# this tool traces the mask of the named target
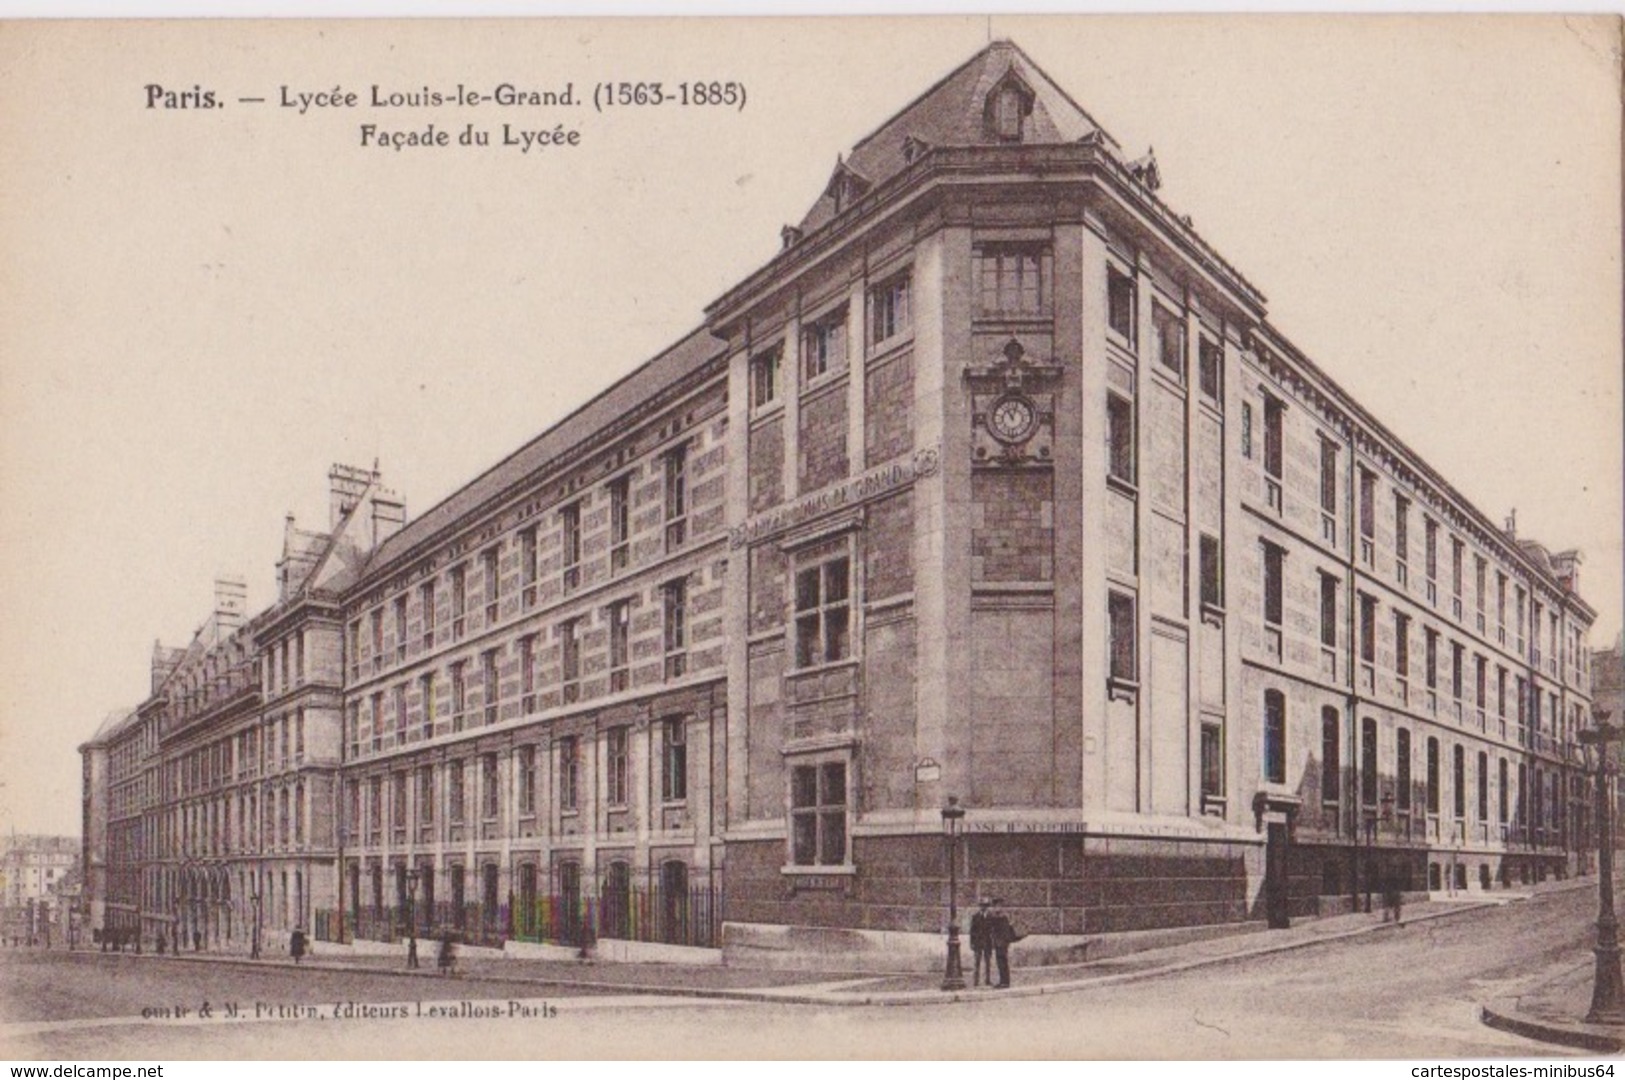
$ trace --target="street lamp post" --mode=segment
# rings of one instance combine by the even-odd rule
[[[946,991],[960,991],[965,989],[961,963],[959,929],[957,910],[957,843],[961,824],[966,812],[956,796],[949,796],[948,805],[941,810],[944,833],[947,839],[948,860],[950,873],[949,894],[949,914],[946,964],[944,977],[941,988]]]
[[[408,888],[406,919],[408,925],[409,941],[407,957],[407,967],[412,970],[419,967],[417,943],[415,909],[417,888],[420,877],[420,870],[413,866],[404,871]]]
[[[1618,926],[1614,910],[1612,873],[1613,821],[1612,765],[1609,744],[1625,738],[1625,727],[1619,724],[1607,724],[1609,711],[1594,707],[1594,726],[1578,734],[1580,743],[1597,748],[1597,817],[1599,837],[1599,912],[1596,923],[1597,937],[1594,950],[1596,959],[1592,1004],[1586,1020],[1595,1023],[1625,1023],[1625,982],[1622,978]]]

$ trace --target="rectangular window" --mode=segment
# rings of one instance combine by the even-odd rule
[[[1460,643],[1452,642],[1451,646],[1452,660],[1452,697],[1458,701],[1463,697],[1465,660],[1464,655],[1464,648]]]
[[[561,544],[563,575],[563,587],[566,592],[576,589],[580,583],[580,565],[582,546],[581,521],[581,502],[575,502],[560,509]]]
[[[1396,732],[1396,801],[1400,811],[1408,811],[1412,805],[1411,754],[1411,735],[1407,728],[1399,728]]]
[[[1364,663],[1374,664],[1376,657],[1376,609],[1377,603],[1376,598],[1366,594],[1360,594],[1360,658]]]
[[[1253,412],[1251,404],[1243,402],[1242,406],[1241,421],[1241,451],[1243,457],[1250,460],[1253,455]]]
[[[1201,794],[1206,798],[1222,798],[1224,790],[1223,775],[1223,754],[1222,731],[1218,724],[1204,723],[1201,730]]]
[[[1136,339],[1136,289],[1134,281],[1129,275],[1118,270],[1115,265],[1108,266],[1108,327],[1132,349]]]
[[[1202,394],[1215,402],[1221,402],[1223,398],[1223,349],[1219,343],[1204,337],[1199,340],[1199,386]]]
[[[844,306],[807,324],[802,331],[803,383],[809,383],[826,374],[843,370],[847,367],[847,310]]]
[[[536,806],[536,780],[535,747],[528,745],[519,747],[517,751],[518,771],[518,792],[520,813],[527,815],[534,814]]]
[[[434,673],[430,672],[420,676],[419,685],[422,714],[422,738],[426,740],[433,737],[436,720],[435,683]]]
[[[500,790],[498,764],[498,757],[496,753],[487,753],[482,756],[482,779],[483,815],[486,820],[494,820],[499,816],[500,804]]]
[[[1475,555],[1475,607],[1479,617],[1478,629],[1482,632],[1484,628],[1484,616],[1486,605],[1487,561],[1482,555]]]
[[[395,597],[393,604],[393,613],[395,652],[395,659],[398,664],[406,659],[407,651],[407,596],[403,594]]]
[[[569,619],[559,625],[558,633],[561,651],[561,677],[563,701],[568,704],[578,701],[580,697],[581,658],[580,651],[580,619]]]
[[[805,668],[847,659],[850,654],[850,561],[844,553],[798,567],[795,585],[796,667]]]
[[[1368,808],[1375,808],[1378,802],[1378,728],[1376,719],[1367,717],[1362,720],[1361,765],[1361,776],[1360,780],[1362,805]]]
[[[578,808],[579,754],[579,738],[575,736],[567,736],[559,739],[559,770],[558,781],[559,803],[561,811],[572,812]]]
[[[417,768],[417,800],[418,820],[420,824],[432,824],[434,816],[434,789],[433,766],[425,765]]]
[[[1439,745],[1437,738],[1429,736],[1426,746],[1426,809],[1429,814],[1438,814],[1440,806],[1440,776]]]
[[[1110,678],[1115,681],[1130,684],[1137,683],[1137,629],[1134,597],[1125,593],[1111,591],[1108,598]]]
[[[1203,605],[1216,609],[1222,609],[1224,605],[1221,550],[1218,538],[1204,534],[1199,539],[1200,600]]]
[[[1487,753],[1480,751],[1477,757],[1477,818],[1481,823],[1489,820],[1489,792],[1488,759]]]
[[[629,652],[630,600],[621,600],[609,606],[607,613],[609,628],[609,675],[611,692],[621,692],[629,688]]]
[[[1428,627],[1425,631],[1425,662],[1426,684],[1429,689],[1437,688],[1438,662],[1438,632]]]
[[[1402,566],[1408,562],[1408,518],[1410,503],[1405,496],[1396,492],[1394,497],[1395,515],[1395,554],[1397,562]],[[1403,585],[1404,575],[1401,571],[1400,578]]]
[[[880,344],[908,330],[911,326],[910,303],[910,279],[906,274],[891,279],[872,288],[869,295],[870,309],[871,344]]]
[[[1051,254],[1044,245],[981,245],[976,252],[977,274],[981,314],[986,315],[1033,316],[1047,314],[1049,310],[1049,285]]]
[[[452,641],[460,641],[464,633],[467,599],[467,570],[465,565],[459,565],[452,568],[449,573],[449,581],[451,597]]]
[[[1424,518],[1425,540],[1425,575],[1430,584],[1436,580],[1437,574],[1437,549],[1438,527],[1437,522],[1430,518]]]
[[[1452,594],[1457,599],[1459,608],[1459,601],[1462,595],[1463,584],[1464,544],[1459,538],[1451,537],[1451,562]]]
[[[384,657],[384,627],[383,611],[381,607],[369,612],[369,633],[372,665],[372,669],[375,673],[381,670]]]
[[[664,665],[665,677],[670,680],[683,676],[687,670],[687,579],[680,578],[666,583],[662,587]]]
[[[451,699],[451,718],[453,731],[460,731],[464,728],[466,705],[466,662],[460,661],[450,665]]]
[[[758,409],[768,406],[777,400],[783,345],[775,345],[749,359],[749,376],[752,407]]]
[[[1154,302],[1152,306],[1152,318],[1154,338],[1153,351],[1161,366],[1177,380],[1183,381],[1185,365],[1185,325],[1183,321]]]
[[[1376,477],[1374,473],[1362,467],[1359,476],[1360,483],[1359,500],[1359,530],[1362,538],[1368,541],[1375,539],[1375,499]]]
[[[404,771],[397,771],[392,773],[390,782],[392,811],[391,816],[391,825],[397,829],[404,829],[407,818],[407,777]]]
[[[372,694],[370,698],[370,712],[372,727],[372,749],[376,752],[381,749],[383,734],[387,727],[384,709],[384,695],[381,690]]]
[[[1265,541],[1262,543],[1263,555],[1264,583],[1263,594],[1265,623],[1272,627],[1280,627],[1283,622],[1283,565],[1284,549]]]
[[[1320,639],[1322,646],[1335,647],[1337,643],[1337,602],[1338,580],[1334,577],[1323,572],[1320,576]]]
[[[607,800],[611,806],[625,806],[628,801],[629,788],[628,767],[629,726],[615,726],[607,731],[606,764]]]
[[[665,720],[662,726],[662,799],[667,802],[685,801],[687,792],[687,768],[686,723],[681,717]]]
[[[497,723],[499,709],[500,693],[497,659],[497,650],[493,649],[482,652],[481,661],[482,699],[484,721],[487,725]]]
[[[612,574],[622,572],[629,566],[631,518],[630,475],[621,475],[607,484],[610,503],[610,568]]]
[[[485,604],[485,625],[490,626],[497,621],[499,614],[500,584],[499,565],[499,549],[493,546],[482,553],[481,559],[483,586],[483,596]]]
[[[425,651],[432,649],[434,644],[434,629],[436,620],[435,589],[433,580],[423,583],[420,589],[420,606],[422,613],[422,646]]]
[[[1113,394],[1108,394],[1107,401],[1108,468],[1110,477],[1132,486],[1136,483],[1134,413],[1132,401]]]
[[[1504,825],[1508,823],[1509,817],[1509,770],[1507,758],[1501,757],[1498,762],[1498,816],[1500,824]]]
[[[839,866],[846,862],[847,781],[845,763],[827,762],[822,764],[793,766],[791,774],[791,815],[792,859],[793,865],[812,866],[818,865]]]
[[[1486,707],[1487,689],[1487,660],[1484,656],[1475,654],[1475,705],[1481,711]]]
[[[1282,478],[1284,441],[1284,404],[1274,397],[1266,396],[1265,403],[1265,427],[1264,468],[1267,476],[1278,481]]]
[[[686,445],[679,445],[665,452],[662,458],[665,532],[665,547],[668,552],[678,549],[687,541],[688,492],[687,487],[688,454]]]
[[[522,700],[520,709],[524,715],[529,715],[536,711],[535,651],[536,635],[527,635],[519,640],[519,656]]]
[[[448,792],[448,821],[459,823],[464,820],[466,810],[464,764],[463,760],[453,760],[447,764]]]
[[[1323,513],[1334,516],[1337,514],[1337,463],[1338,445],[1323,436],[1320,440],[1320,502]]]
[[[1460,745],[1455,745],[1452,750],[1453,786],[1453,804],[1454,816],[1458,819],[1464,818],[1466,811],[1466,773],[1464,748]]]
[[[1271,689],[1264,692],[1264,778],[1267,783],[1282,784],[1286,783],[1286,706],[1284,694],[1280,691]]]

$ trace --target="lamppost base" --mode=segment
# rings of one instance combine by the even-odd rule
[[[1625,983],[1621,974],[1621,949],[1616,944],[1595,946],[1596,963],[1592,1004],[1586,1020],[1591,1023],[1625,1024]]]
[[[940,988],[945,991],[962,991],[967,987],[963,977],[960,950],[960,943],[956,932],[951,935],[949,940],[944,978]]]

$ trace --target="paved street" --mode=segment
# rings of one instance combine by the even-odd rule
[[[1038,997],[892,1007],[780,1004],[535,987],[474,979],[405,979],[384,974],[230,967],[125,956],[0,954],[0,1046],[17,1055],[54,1058],[449,1057],[889,1056],[1162,1058],[1533,1056],[1564,1052],[1486,1028],[1477,1021],[1477,1005],[1491,996],[1514,994],[1565,968],[1586,963],[1595,892],[1583,888],[1402,928],[1140,981]],[[399,1019],[355,1019],[331,1014],[344,1001],[398,1011]],[[286,1012],[322,1011],[320,1019],[250,1018],[255,1002]],[[190,1002],[185,1018],[140,1019],[140,1010]],[[226,1001],[237,1002],[240,1019],[223,1021],[218,1013]],[[684,980],[668,967],[637,981]],[[216,1015],[199,1022],[194,1009],[205,999]]]

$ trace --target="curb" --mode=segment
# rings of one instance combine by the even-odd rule
[[[794,984],[779,988],[725,988],[610,982],[497,973],[474,975],[480,981],[523,986],[586,990],[591,992],[826,1006],[897,1006],[987,1002],[1067,993],[1140,981],[1332,943],[1380,932],[1398,931],[1401,927],[1450,918],[1497,906],[1491,901],[1460,901],[1443,910],[1416,916],[1403,923],[1376,923],[1299,940],[1270,943],[1236,952],[1176,961],[1141,970],[1041,984],[1017,986],[1001,992],[918,990],[865,994],[859,991],[809,992]],[[397,968],[363,968],[319,962],[297,964],[287,960],[253,960],[241,957],[140,954],[147,958],[186,963],[223,965],[249,969],[312,970],[344,974],[377,975],[450,981],[432,971]]]
[[[1537,1041],[1602,1053],[1614,1054],[1625,1051],[1625,1036],[1609,1034],[1592,1026],[1577,1024],[1563,1024],[1541,1020],[1519,1014],[1512,1009],[1497,1003],[1498,1007],[1484,1005],[1480,1007],[1480,1021],[1486,1026]]]

